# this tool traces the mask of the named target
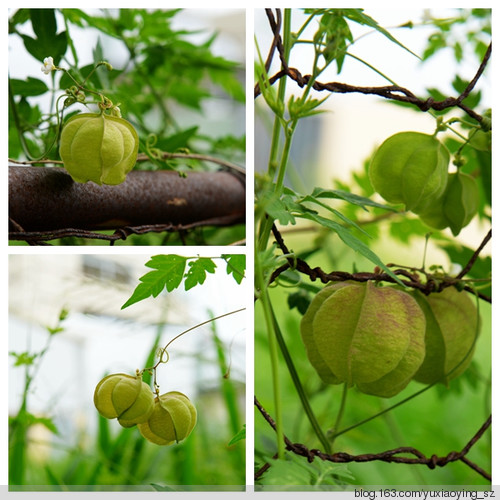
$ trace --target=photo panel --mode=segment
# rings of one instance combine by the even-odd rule
[[[246,236],[245,155],[246,118],[245,107],[245,9],[43,9],[9,9],[9,240],[11,245],[169,245],[244,245]]]
[[[257,299],[255,306],[255,489],[259,491],[354,491],[356,497],[377,498],[403,489],[486,490],[492,485],[492,282],[492,93],[491,9],[383,8],[372,6],[363,9],[313,8],[255,9],[255,123],[256,227],[255,278]]]
[[[223,254],[204,257],[186,252],[173,254],[122,254],[10,255],[9,260],[9,458],[9,491],[244,491],[246,483],[245,452],[246,309],[245,305],[246,267],[244,254]]]

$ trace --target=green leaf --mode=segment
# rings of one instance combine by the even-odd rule
[[[47,326],[46,328],[50,335],[54,335],[58,333],[60,333],[64,331],[64,328],[62,327],[51,327]]]
[[[175,255],[158,255],[153,257],[146,264],[146,266],[155,269],[140,278],[141,283],[137,286],[132,295],[121,308],[122,309],[151,296],[156,297],[166,288],[169,293],[180,285],[183,280],[187,257]]]
[[[199,126],[193,126],[164,138],[159,138],[155,146],[163,151],[170,152],[174,152],[181,148],[185,148],[188,147],[189,140],[196,136]]]
[[[265,485],[281,486],[284,489],[288,489],[282,485],[286,485],[292,490],[294,486],[316,486],[320,491],[322,485],[336,485],[343,484],[347,481],[353,481],[355,478],[349,470],[347,464],[335,464],[330,462],[319,460],[312,462],[308,462],[306,458],[295,455],[291,453],[287,453],[284,459],[279,459],[269,458],[266,460],[271,466],[262,477],[259,483]]]
[[[246,266],[246,255],[233,254],[229,255],[223,254],[222,257],[226,262],[226,271],[228,275],[231,274],[236,282],[240,284],[245,276]]]
[[[397,212],[398,210],[393,207],[375,202],[368,198],[345,191],[341,190],[327,189],[319,188],[315,188],[311,196],[316,198],[320,198],[341,199],[350,203],[361,207],[366,210],[367,206],[384,209],[390,211]]]
[[[37,39],[34,39],[27,35],[22,35],[25,46],[29,53],[41,62],[45,57],[52,56],[56,66],[65,53],[67,48],[67,35],[65,31],[57,34],[57,26],[54,9],[30,9],[30,15],[32,27]]]
[[[298,98],[296,99],[293,94],[288,101],[288,109],[291,119],[298,119],[310,116],[324,112],[324,110],[317,110],[315,109],[330,97],[328,96],[320,100],[309,97],[306,102],[302,102],[302,99]]]
[[[370,27],[374,29],[383,35],[391,41],[410,53],[419,59],[420,57],[400,42],[388,31],[377,23],[378,22],[363,12],[363,9],[344,9],[345,17],[361,25],[365,25]]]
[[[303,315],[304,315],[308,308],[310,304],[311,300],[311,296],[305,289],[300,289],[296,292],[292,293],[288,295],[287,302],[289,309],[291,310],[295,308]]]
[[[34,362],[38,356],[38,354],[31,354],[28,352],[17,353],[15,352],[9,352],[9,355],[15,358],[14,366],[21,366],[25,365],[28,366],[33,365]]]
[[[243,425],[243,428],[229,441],[228,446],[230,446],[242,440],[246,439],[246,427],[247,426]]]
[[[318,214],[304,213],[300,217],[314,221],[325,227],[334,231],[346,245],[363,256],[382,269],[398,283],[403,285],[401,281],[380,259],[366,244],[354,236],[343,226],[333,221],[319,215]]]
[[[285,199],[279,199],[275,193],[269,192],[263,195],[260,202],[268,215],[274,220],[278,220],[281,225],[295,224],[295,220],[294,216],[289,211],[290,206],[286,203]],[[292,198],[288,197],[289,202]]]
[[[216,265],[211,258],[201,257],[197,259],[188,263],[189,267],[184,284],[186,291],[196,286],[205,282],[207,273],[215,273]]]
[[[10,79],[10,83],[12,91],[14,95],[33,96],[37,96],[42,95],[49,90],[47,86],[44,81],[32,77],[28,77],[26,80]]]
[[[35,34],[39,40],[49,40],[55,36],[57,31],[57,26],[54,9],[30,9],[30,16],[33,30]]]
[[[361,228],[358,224],[347,217],[337,210],[333,208],[313,197],[308,195],[309,196],[304,197],[302,201],[307,202],[315,203],[331,212],[339,218],[346,224],[354,227],[367,236],[371,237],[366,231]]]

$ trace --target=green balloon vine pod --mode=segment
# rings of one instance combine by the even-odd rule
[[[197,418],[197,413],[195,408],[187,396],[182,393],[176,391],[172,391],[157,397],[155,400],[154,409],[151,415],[147,421],[138,425],[138,429],[144,438],[153,443],[159,445],[169,445],[180,442],[189,436],[196,424]]]
[[[449,287],[440,292],[426,296],[418,292],[412,294],[418,302],[426,317],[426,332],[425,336],[426,354],[424,361],[414,376],[414,380],[426,384],[441,383],[447,386],[449,381],[461,375],[469,365],[472,359],[476,340],[480,325],[477,309],[466,291],[459,292],[455,287]]]
[[[97,385],[94,392],[94,403],[100,414],[106,418],[111,419],[117,418],[119,423],[124,427],[131,427],[148,419],[152,413],[154,408],[154,396],[149,386],[142,381],[142,374],[138,372],[135,377],[130,375],[120,373],[106,376]]]
[[[133,168],[136,162],[139,144],[139,138],[133,126],[126,120],[118,116],[112,116],[102,113],[83,113],[72,117],[64,125],[61,135],[59,152],[65,168],[76,182],[92,181],[100,185],[104,184],[115,185],[122,183]]]
[[[97,385],[94,392],[94,404],[99,413],[104,417],[110,419],[116,418],[123,427],[137,426],[142,436],[149,441],[158,445],[169,445],[183,441],[192,433],[197,421],[197,412],[195,406],[185,394],[177,391],[173,391],[160,395],[160,389],[156,381],[156,371],[159,365],[168,362],[169,356],[167,349],[172,342],[188,332],[205,324],[244,310],[242,308],[209,319],[182,332],[169,341],[159,352],[159,359],[154,366],[136,371],[136,376],[119,373],[106,376]],[[145,372],[150,372],[153,376],[154,395],[150,386],[143,381],[142,377]]]
[[[349,387],[355,384],[362,393],[383,397],[391,397],[403,390],[413,377],[424,360],[425,354],[425,316],[415,299],[409,294],[391,287],[380,287],[370,283],[345,282],[328,286],[314,298],[301,323],[301,333],[309,360],[324,382],[331,384],[346,383]]]
[[[447,187],[442,196],[431,205],[422,211],[417,213],[421,220],[428,225],[436,229],[442,229],[449,227],[456,237],[461,231],[465,227],[470,223],[473,217],[477,214],[479,207],[479,189],[475,180],[473,177],[460,171],[456,171],[458,172],[449,174]]]
[[[100,113],[80,113],[68,119],[62,127],[60,135],[59,153],[65,167],[75,182],[83,183],[92,181],[100,185],[104,184],[115,185],[122,183],[136,162],[139,145],[138,133],[130,123],[122,118],[120,108],[100,92],[86,87],[88,81],[98,67],[105,66],[110,72],[114,68],[106,61],[97,62],[83,82],[78,82],[67,69],[54,65],[53,57],[46,57],[43,63],[42,70],[45,74],[49,74],[53,71],[63,71],[75,84],[65,89],[65,94],[59,96],[56,102],[58,125],[59,130],[61,120],[58,109],[59,101],[63,99],[63,109],[67,108],[76,103],[88,105],[87,94],[93,95],[97,100],[91,103],[98,106]]]
[[[450,156],[448,151],[435,136],[425,134],[417,132],[402,132],[394,135],[385,140],[377,150],[369,166],[369,175],[373,188],[387,201],[395,204],[404,203],[407,210],[415,212],[421,210],[443,194],[447,184],[447,175]]]

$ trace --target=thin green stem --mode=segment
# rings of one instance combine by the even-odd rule
[[[274,331],[279,346],[287,366],[289,372],[307,417],[316,435],[327,453],[331,453],[330,444],[326,436],[323,432],[316,418],[312,409],[307,395],[303,387],[292,359],[287,347],[273,310],[271,305],[271,312],[272,310]]]
[[[154,366],[150,368],[146,368],[142,371],[156,370],[159,364],[168,362],[169,357],[167,349],[172,343],[180,337],[193,330],[197,328],[222,318],[245,310],[245,308],[242,308],[222,314],[216,317],[211,318],[185,330],[170,340],[165,347],[162,347],[158,362]],[[166,360],[162,357],[166,354]]]
[[[267,288],[263,276],[258,254],[256,252],[256,263],[255,261],[257,287],[260,289],[260,301],[262,305],[268,338],[271,367],[271,374],[275,411],[276,432],[277,442],[278,458],[283,459],[285,454],[283,419],[282,415],[281,392],[279,374],[279,364],[277,342],[273,326],[273,316]]]
[[[348,387],[347,383],[344,383],[343,388],[340,406],[337,415],[332,434],[332,438],[330,441],[332,448],[335,439],[338,435],[338,430],[345,410],[348,391]]]

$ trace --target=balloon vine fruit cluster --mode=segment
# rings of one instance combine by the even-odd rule
[[[149,386],[142,379],[142,373],[138,371],[135,376],[119,373],[106,376],[97,384],[94,393],[94,404],[99,413],[104,417],[110,419],[116,418],[123,427],[128,428],[136,425],[144,438],[157,445],[169,445],[180,442],[189,436],[195,426],[197,418],[196,409],[187,396],[180,392],[174,391],[155,396]]]
[[[59,152],[65,168],[71,176],[74,181],[82,183],[92,181],[98,184],[116,185],[125,181],[126,176],[132,169],[136,162],[139,145],[138,135],[132,124],[122,118],[119,105],[114,105],[112,101],[101,93],[85,86],[98,67],[104,66],[110,71],[114,69],[107,61],[101,61],[96,64],[82,83],[78,82],[67,69],[55,65],[52,57],[46,57],[43,63],[42,70],[46,75],[57,70],[63,71],[75,84],[66,89],[65,93],[57,99],[56,110],[60,99],[64,99],[64,109],[76,103],[87,105],[87,93],[96,96],[99,113],[81,113],[71,117],[64,124],[60,135]]]
[[[361,392],[381,397],[392,397],[400,392],[413,380],[427,384],[447,383],[466,369],[471,360],[478,326],[476,308],[466,292],[460,292],[451,287],[427,297],[419,292],[407,292],[394,286],[378,286],[370,282],[342,282],[327,286],[314,297],[301,321],[301,334],[308,358],[322,380],[328,384],[346,383],[348,387],[356,386]]]
[[[82,113],[74,116],[67,121],[62,130],[60,141],[60,155],[66,169],[74,180],[81,183],[92,181],[98,184],[116,185],[123,182],[136,163],[139,143],[137,132],[131,124],[121,117],[108,115],[103,113]]]
[[[436,229],[443,229],[449,227],[455,236],[469,223],[477,212],[479,207],[479,191],[475,180],[469,175],[458,170],[454,173],[448,173],[450,155],[446,147],[434,136],[416,132],[400,132],[386,139],[376,151],[369,166],[369,175],[373,188],[389,203],[404,204],[405,209],[417,214],[427,225]]]

